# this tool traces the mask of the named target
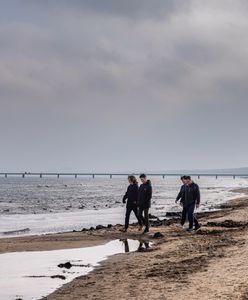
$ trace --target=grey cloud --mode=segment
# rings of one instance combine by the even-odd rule
[[[90,12],[100,14],[105,14],[111,16],[115,16],[131,18],[146,18],[150,19],[163,18],[180,11],[188,10],[190,7],[190,0],[181,0],[177,1],[169,0],[155,0],[151,1],[147,0],[124,0],[126,1],[118,0],[76,0],[66,1],[62,0],[58,2],[53,0],[44,0],[39,3],[27,0],[25,2],[34,7],[40,6],[41,7],[59,11],[66,9],[66,10],[73,11],[77,10],[80,12]]]
[[[246,164],[247,145],[245,140],[247,121],[245,114],[248,108],[246,79],[248,74],[247,62],[247,11],[242,9],[243,1],[214,2],[198,1],[100,1],[22,1],[22,5],[2,4],[1,14],[5,14],[0,26],[0,131],[1,141],[5,146],[1,153],[1,168],[10,169],[50,170],[55,169],[88,170],[181,169],[226,167]],[[235,151],[237,143],[244,144],[236,156]],[[183,148],[188,151],[187,160],[182,153]],[[12,7],[18,7],[14,14],[10,14]]]

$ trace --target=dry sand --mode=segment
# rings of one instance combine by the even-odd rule
[[[151,229],[151,233],[146,237],[155,243],[151,250],[147,251],[116,255],[104,262],[91,273],[86,276],[79,277],[44,299],[52,300],[91,299],[113,300],[118,299],[186,299],[248,299],[248,197],[243,197],[229,202],[222,206],[223,210],[203,216],[200,220],[204,227],[195,234],[190,234],[178,228],[173,224],[169,226],[161,226]],[[0,252],[44,250],[90,246],[104,243],[110,240],[118,238],[139,238],[140,234],[135,226],[131,226],[129,234],[119,233],[119,226],[110,229],[105,229],[83,232],[8,239],[1,240]],[[160,239],[152,239],[153,234],[159,231],[165,236]]]

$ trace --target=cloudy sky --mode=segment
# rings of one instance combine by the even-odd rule
[[[99,0],[37,0],[8,1],[0,0],[0,138],[1,143],[0,167],[4,171],[121,171],[192,169],[236,167],[248,166],[248,141],[247,136],[248,116],[248,2],[244,0]]]

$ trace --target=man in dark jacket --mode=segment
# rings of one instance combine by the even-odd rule
[[[140,179],[142,183],[139,188],[138,199],[138,205],[139,217],[142,222],[145,225],[145,229],[143,233],[148,233],[149,231],[149,209],[151,206],[152,192],[152,188],[151,181],[146,178],[148,177],[144,174],[140,174]],[[144,212],[144,217],[143,215]]]
[[[139,189],[137,180],[136,180],[135,176],[131,175],[127,177],[130,184],[128,187],[127,191],[123,197],[123,203],[125,204],[127,199],[126,211],[125,222],[125,229],[122,231],[126,232],[129,226],[130,215],[132,211],[133,211],[138,221],[140,228],[142,225],[142,223],[139,217],[138,212],[137,204],[138,200],[138,193]]]
[[[181,223],[182,227],[185,223],[187,215],[188,216],[189,226],[190,227],[186,230],[192,233],[193,229],[198,230],[201,226],[198,221],[194,214],[194,211],[195,207],[199,208],[200,202],[200,190],[198,185],[192,181],[191,177],[189,176],[182,176],[181,179],[183,183],[183,185],[176,199],[176,204],[180,199],[180,203],[183,207]]]

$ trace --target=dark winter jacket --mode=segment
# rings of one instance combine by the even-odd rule
[[[149,180],[147,180],[147,182],[143,184],[141,184],[139,188],[138,201],[138,207],[143,208],[150,208],[151,206],[152,192],[152,188],[151,181]]]
[[[176,200],[179,201],[181,198],[181,203],[182,203],[184,207],[186,207],[191,204],[195,203],[196,204],[200,204],[200,191],[199,187],[196,183],[192,182],[192,184],[188,185],[183,185],[178,195]]]
[[[135,184],[130,184],[128,187],[127,191],[124,196],[123,199],[123,203],[126,203],[126,199],[127,201],[127,207],[137,207],[138,196],[138,192],[139,188],[137,183]]]

